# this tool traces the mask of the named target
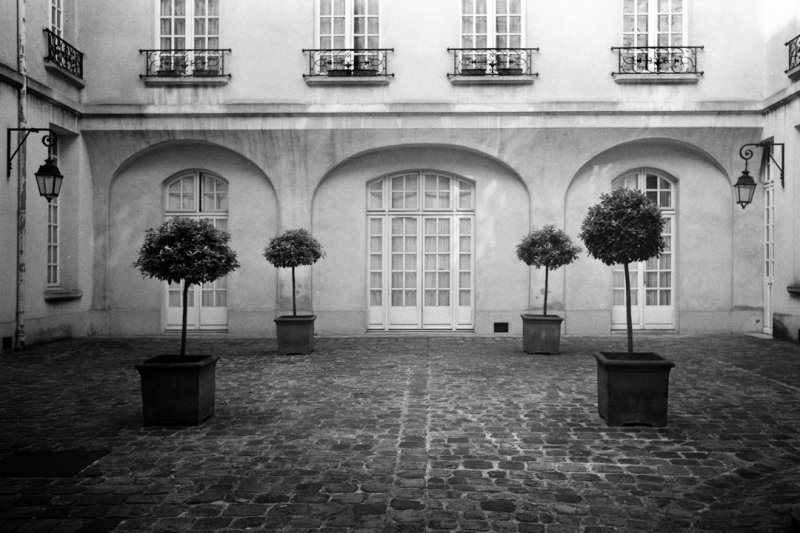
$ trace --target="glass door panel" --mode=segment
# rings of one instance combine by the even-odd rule
[[[399,328],[419,328],[418,281],[417,277],[418,269],[418,219],[414,217],[395,216],[390,219],[391,230],[390,241],[390,284],[389,295],[390,299],[389,314],[389,321],[392,326]]]
[[[452,327],[451,286],[451,273],[452,269],[451,260],[451,217],[425,217],[424,222],[424,263],[423,267],[424,279],[423,328]]]

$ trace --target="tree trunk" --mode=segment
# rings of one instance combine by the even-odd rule
[[[545,278],[544,293],[544,297],[543,316],[546,316],[547,314],[548,292],[549,270],[546,266],[545,269]]]
[[[184,282],[183,292],[182,299],[182,321],[181,340],[181,344],[180,355],[184,357],[186,350],[187,325],[188,303],[188,294],[190,283]]]
[[[291,267],[292,279],[292,292],[293,312],[293,316],[297,316],[296,307],[296,303],[295,282],[295,267]]]
[[[624,263],[625,287],[626,316],[627,324],[627,345],[629,354],[633,354],[633,339],[632,320],[631,299],[631,295],[629,273],[629,267],[628,263]]]

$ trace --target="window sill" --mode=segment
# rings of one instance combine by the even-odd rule
[[[800,296],[800,285],[791,285],[787,286],[787,292],[794,296]]]
[[[172,77],[170,76],[152,76],[142,77],[146,86],[218,86],[228,84],[231,75],[221,75],[219,76]]]
[[[55,63],[46,59],[44,65],[46,70],[66,80],[80,89],[84,89],[85,85],[84,80],[74,75],[74,74]]]
[[[44,301],[50,303],[55,303],[76,300],[80,299],[82,296],[82,291],[78,290],[70,290],[59,288],[51,288],[44,291]]]
[[[786,71],[786,73],[790,79],[791,79],[795,81],[800,80],[800,64],[792,69]]]
[[[515,75],[468,75],[448,74],[451,85],[532,85],[537,74]]]
[[[698,83],[701,73],[697,74],[651,74],[619,73],[612,73],[615,82],[619,84],[693,84]]]
[[[394,76],[390,75],[360,76],[342,76],[308,75],[304,75],[305,82],[309,86],[347,86],[354,85],[367,86],[388,85]]]

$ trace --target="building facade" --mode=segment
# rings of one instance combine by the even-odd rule
[[[32,132],[15,156],[10,177],[0,183],[0,270],[0,333],[4,348],[66,336],[163,334],[180,327],[178,289],[144,277],[132,267],[146,230],[173,216],[207,218],[230,233],[242,267],[224,279],[193,291],[188,325],[193,331],[240,336],[275,336],[273,318],[291,309],[291,278],[267,263],[261,253],[270,237],[288,228],[306,227],[322,242],[327,257],[298,271],[299,312],[316,314],[318,335],[437,331],[507,336],[521,333],[520,313],[541,310],[544,274],[516,260],[515,245],[532,229],[549,223],[564,228],[575,240],[588,207],[617,185],[641,188],[662,207],[668,248],[660,257],[634,266],[634,327],[677,332],[763,332],[797,340],[800,323],[800,272],[797,170],[800,166],[799,6],[788,0],[760,5],[744,0],[719,3],[700,0],[579,0],[567,6],[538,0],[312,0],[275,2],[215,0],[131,0],[123,12],[100,0],[1,0],[0,37],[0,119],[6,128],[49,128],[58,135],[55,157],[65,178],[60,197],[51,204],[37,196],[33,171],[49,153]],[[577,262],[551,274],[548,307],[563,316],[565,334],[607,334],[624,327],[621,274],[583,253]],[[759,184],[753,203],[743,210],[735,203],[733,186],[745,166],[739,148],[755,143],[748,165]],[[18,146],[14,131],[6,157]]]

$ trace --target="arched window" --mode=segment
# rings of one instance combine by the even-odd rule
[[[170,218],[178,216],[209,220],[219,229],[228,230],[228,182],[222,178],[210,173],[199,171],[189,171],[180,174],[166,182],[164,190],[165,194],[165,217]],[[194,287],[190,288],[187,327],[195,329],[227,330],[227,278],[223,277],[215,282],[203,284],[199,291]],[[167,290],[166,307],[166,329],[180,329],[182,320],[181,309],[181,287],[177,284],[170,284]]]
[[[379,178],[367,183],[368,275],[368,328],[374,329],[473,329],[474,299],[474,230],[475,188],[471,181],[436,171],[410,171]]]
[[[633,188],[643,191],[647,197],[658,205],[666,222],[662,232],[667,247],[660,256],[630,266],[630,273],[633,328],[639,329],[673,329],[675,325],[675,258],[676,182],[657,171],[646,169],[639,169],[627,173],[615,179],[612,185],[616,188],[623,187]],[[624,269],[622,265],[615,265],[613,273],[613,290],[612,329],[625,329],[627,321],[625,315]]]

